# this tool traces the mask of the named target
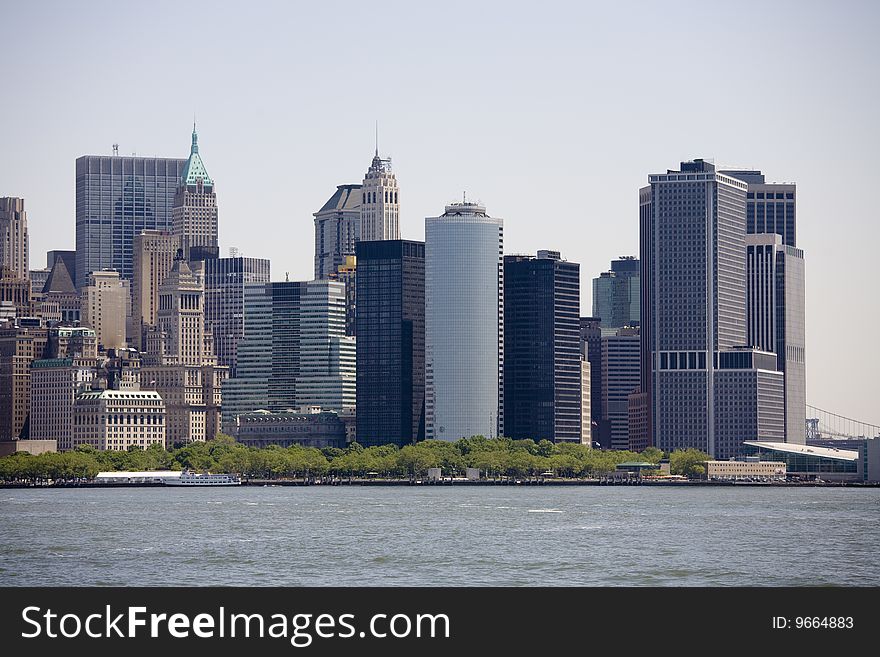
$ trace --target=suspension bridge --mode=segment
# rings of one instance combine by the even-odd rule
[[[826,439],[837,439],[841,440],[852,439],[880,437],[880,425],[873,424],[840,415],[808,404],[807,406],[806,435],[806,441]]]

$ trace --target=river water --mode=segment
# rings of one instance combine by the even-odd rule
[[[0,490],[0,586],[112,585],[373,586],[435,585],[574,586],[880,585],[880,488],[640,487],[400,487],[247,487]]]

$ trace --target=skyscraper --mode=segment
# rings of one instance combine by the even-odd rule
[[[601,336],[602,362],[601,389],[603,415],[600,425],[603,434],[601,440],[602,444],[616,450],[630,449],[629,422],[629,397],[640,385],[640,337],[638,328],[622,327],[611,334]]]
[[[228,369],[218,365],[213,350],[213,336],[205,331],[204,312],[204,289],[179,250],[169,273],[159,289],[159,304],[156,327],[147,335],[147,350],[141,376],[142,388],[158,391],[165,402],[167,413],[166,437],[168,446],[214,439],[220,427],[221,386],[228,373]]]
[[[562,260],[558,251],[538,251],[537,257],[512,255],[504,257],[504,365],[503,424],[506,437],[524,439],[581,442],[581,382],[582,372],[579,331],[579,264]]]
[[[130,296],[129,281],[120,279],[119,273],[115,271],[90,272],[88,279],[88,284],[82,291],[81,321],[84,325],[94,329],[97,335],[99,348],[103,350],[125,348],[127,344],[126,324],[127,310],[130,304]]]
[[[149,330],[156,325],[160,286],[171,269],[178,246],[179,240],[167,231],[148,230],[136,235],[133,242],[133,275],[131,284],[132,306],[132,324],[138,335],[128,337],[140,351],[145,351],[146,347],[145,337]]]
[[[781,236],[783,245],[796,247],[796,185],[792,183],[767,183],[761,170],[725,170],[720,173],[737,178],[748,183],[746,212],[746,232],[750,234],[775,233]]]
[[[425,245],[421,242],[397,240],[362,242],[357,245],[357,297],[359,301],[357,320],[357,441],[364,446],[387,444],[405,445],[424,439],[425,331]]]
[[[24,199],[13,197],[1,197],[0,202],[0,271],[6,269],[11,272],[10,278],[25,280],[29,278],[29,250],[27,220],[27,214],[24,207]]]
[[[782,431],[774,423],[773,390],[783,382],[780,371],[764,371],[768,361],[760,352],[742,351],[746,342],[746,182],[715,170],[713,165],[702,160],[682,163],[680,171],[649,175],[650,188],[641,195],[642,254],[648,269],[648,280],[643,280],[642,324],[651,327],[642,333],[652,370],[649,387],[651,420],[650,427],[658,447],[668,450],[693,446],[721,459],[736,456],[746,435],[771,439]],[[747,415],[730,413],[732,403],[747,404],[762,411]],[[744,387],[746,377],[752,386]],[[748,394],[746,401],[736,398]]]
[[[17,320],[13,324],[0,328],[0,441],[6,441],[29,437],[28,421],[30,410],[30,365],[35,359],[43,358],[46,352],[48,341],[47,329],[41,326],[39,321]]]
[[[249,283],[267,283],[270,279],[270,263],[267,259],[244,257],[231,257],[227,258],[209,258],[193,265],[198,267],[204,283],[205,293],[205,313],[206,331],[213,335],[214,350],[219,364],[230,368],[230,376],[234,376],[236,370],[237,346],[243,335],[244,286]]]
[[[604,448],[609,448],[609,444],[602,444],[601,420],[602,416],[602,398],[601,394],[602,376],[602,357],[601,338],[602,332],[599,318],[593,317],[580,317],[580,331],[581,357],[589,363],[589,379],[587,385],[590,395],[590,430],[592,443],[598,442]]]
[[[387,240],[400,240],[399,221],[399,191],[396,178],[391,168],[391,160],[379,158],[378,148],[363,181],[361,192],[360,227],[358,239],[366,241]]]
[[[355,256],[355,245],[359,238],[362,195],[362,185],[340,185],[335,192],[314,216],[315,234],[315,280],[326,279],[336,272],[338,267],[345,264],[347,256]]]
[[[356,351],[354,338],[345,335],[345,285],[335,281],[248,283],[243,288],[243,336],[238,346],[236,377],[224,385],[224,427],[231,427],[237,415],[257,410],[285,411],[307,406],[319,406],[323,409],[340,412],[353,410],[356,402]]]
[[[503,435],[503,220],[489,217],[484,206],[469,202],[449,204],[441,216],[426,218],[426,390],[426,438],[452,441],[474,435],[495,437]]]
[[[785,408],[785,442],[805,444],[806,400],[805,382],[804,269],[803,251],[792,246],[784,245],[778,233],[747,234],[748,344],[761,350],[775,353],[777,358],[776,369],[785,373],[784,386]]]
[[[134,237],[144,230],[171,230],[175,194],[187,160],[181,159],[110,156],[83,156],[76,159],[76,253],[75,282],[78,288],[85,287],[89,272],[115,269],[124,279],[130,279],[132,275]]]
[[[208,174],[199,153],[198,138],[194,123],[192,136],[191,151],[181,174],[181,178],[177,186],[172,209],[172,232],[179,241],[179,248],[183,248],[184,256],[189,258],[193,247],[200,247],[209,250],[218,250],[218,213],[214,183]]]
[[[638,325],[640,318],[640,267],[639,260],[632,256],[625,256],[612,262],[610,271],[602,272],[599,277],[593,279],[593,316],[599,318],[603,328],[617,328]]]

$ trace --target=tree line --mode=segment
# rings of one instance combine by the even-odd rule
[[[72,483],[91,480],[101,471],[191,470],[235,474],[246,478],[263,479],[301,478],[306,479],[369,477],[394,478],[416,478],[425,476],[429,468],[441,467],[443,476],[464,476],[467,468],[478,468],[484,477],[493,479],[530,477],[548,473],[561,478],[593,478],[612,473],[619,463],[630,461],[659,462],[666,454],[652,446],[641,452],[601,450],[578,444],[501,438],[493,439],[477,436],[453,442],[428,440],[399,448],[393,444],[366,448],[354,442],[344,449],[332,447],[320,449],[302,446],[253,448],[241,445],[228,436],[222,435],[213,441],[192,443],[168,450],[156,445],[143,449],[134,447],[126,451],[101,451],[83,444],[72,451],[34,455],[19,453],[0,458],[0,480],[5,482]],[[699,476],[703,470],[701,463],[710,458],[704,453],[691,449],[672,452],[669,456],[672,475]]]

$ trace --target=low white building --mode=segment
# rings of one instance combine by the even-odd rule
[[[708,479],[724,480],[761,479],[784,480],[787,474],[786,463],[778,461],[707,461],[706,475]]]
[[[165,447],[166,431],[166,413],[165,404],[158,392],[145,390],[94,390],[78,394],[73,411],[73,447],[83,444],[89,444],[100,450],[127,450],[131,445],[145,449],[153,443]]]
[[[133,471],[112,471],[98,473],[95,478],[95,483],[108,484],[108,485],[119,484],[136,484],[153,483],[160,484],[167,483],[168,480],[179,480],[181,475],[181,471],[145,471],[141,472]]]

